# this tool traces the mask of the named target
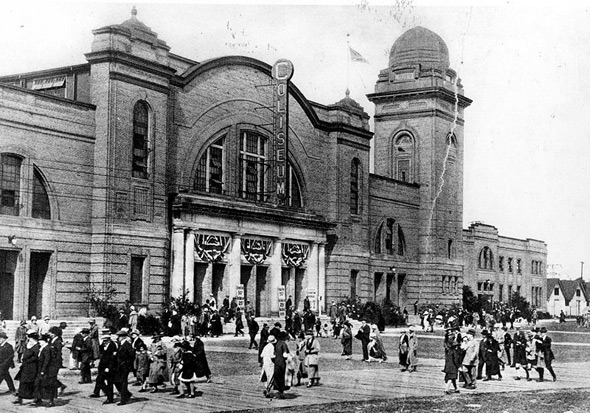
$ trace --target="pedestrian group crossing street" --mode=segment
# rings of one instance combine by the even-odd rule
[[[374,369],[369,363],[358,364],[358,370],[327,371],[320,368],[321,382],[319,387],[297,386],[286,392],[286,400],[264,398],[262,393],[263,387],[257,374],[218,376],[214,374],[212,383],[198,382],[197,387],[198,398],[192,399],[179,399],[169,394],[170,388],[166,391],[153,394],[138,392],[138,387],[129,387],[133,394],[130,404],[123,406],[110,405],[103,406],[104,397],[93,399],[87,398],[94,385],[79,385],[77,374],[66,374],[62,380],[69,386],[64,396],[57,399],[55,408],[36,407],[34,411],[85,412],[167,412],[193,410],[203,412],[217,412],[256,409],[275,409],[279,407],[300,406],[304,412],[306,405],[334,403],[334,402],[435,396],[448,398],[459,397],[463,394],[544,390],[554,391],[560,389],[589,388],[590,382],[587,373],[590,369],[590,362],[558,363],[554,365],[558,380],[539,383],[535,381],[514,380],[515,370],[509,367],[503,372],[504,380],[478,381],[476,390],[461,389],[460,395],[445,396],[442,369],[445,361],[441,359],[419,359],[417,372],[400,372],[397,363],[397,356],[393,355],[384,365],[391,368]],[[28,405],[18,406],[12,404],[14,397],[8,393],[0,394],[0,412],[20,412],[32,409]],[[206,347],[207,352],[222,352],[243,353],[245,349],[237,347],[224,347],[222,342],[207,342]],[[322,353],[322,359],[341,359],[338,353]],[[439,336],[418,335],[423,339],[443,339]],[[590,346],[590,344],[574,343],[578,345]],[[533,371],[532,377],[537,377]]]

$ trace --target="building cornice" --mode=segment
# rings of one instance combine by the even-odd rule
[[[145,59],[122,52],[113,50],[105,50],[103,51],[93,52],[85,54],[87,59],[90,64],[95,64],[107,62],[116,63],[129,66],[152,74],[164,77],[168,79],[172,78],[175,74],[176,70],[166,65]]]
[[[379,92],[366,95],[369,101],[376,103],[385,100],[389,101],[394,100],[405,100],[415,98],[440,98],[450,103],[455,104],[457,98],[458,100],[458,104],[463,108],[468,107],[472,102],[472,100],[460,94],[456,94],[444,87],[430,87],[426,88],[406,89],[398,91],[393,91]]]

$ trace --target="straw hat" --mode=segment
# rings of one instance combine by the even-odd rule
[[[277,341],[274,335],[269,335],[267,341],[267,342],[273,344],[271,343],[276,343]]]

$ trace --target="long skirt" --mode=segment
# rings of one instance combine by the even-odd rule
[[[30,399],[37,398],[37,393],[36,389],[35,382],[22,382],[22,380],[19,384],[18,393],[18,397],[24,399]]]
[[[345,339],[342,340],[342,348],[343,346],[342,355],[345,356],[351,356],[352,354],[352,337]]]

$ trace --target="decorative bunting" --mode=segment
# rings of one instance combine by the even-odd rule
[[[242,240],[241,247],[242,253],[245,259],[249,262],[254,265],[258,265],[263,264],[267,257],[271,255],[272,242],[268,240],[254,239],[244,238]]]
[[[304,264],[308,257],[309,245],[303,244],[295,244],[285,243],[282,247],[282,257],[284,264],[290,267],[298,267]]]
[[[198,257],[203,261],[212,262],[217,262],[224,258],[224,256],[227,251],[229,245],[230,237],[228,236],[213,235],[207,234],[196,234],[195,239],[195,246]]]

